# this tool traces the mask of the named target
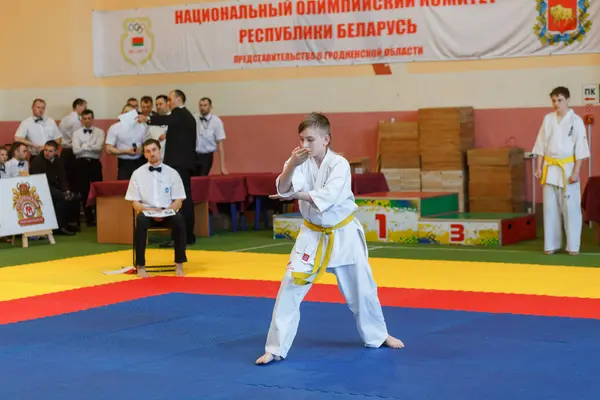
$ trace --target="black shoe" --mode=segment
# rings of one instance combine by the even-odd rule
[[[191,235],[193,236],[187,240],[187,245],[192,245],[196,243],[196,237],[195,235]]]
[[[172,248],[174,247],[174,243],[171,239],[171,241],[169,241],[159,244],[158,248]]]
[[[59,228],[52,233],[55,235],[62,235],[71,236],[75,235],[75,232],[70,231],[65,228]]]

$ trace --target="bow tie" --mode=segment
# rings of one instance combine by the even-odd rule
[[[43,118],[41,117],[36,117],[34,121],[36,123],[43,121]]]
[[[92,129],[84,129],[84,131],[83,129],[84,133],[87,133],[91,134],[92,133]]]
[[[25,164],[24,161],[22,161],[18,163],[18,167],[24,167]]]
[[[5,167],[4,163],[3,165],[2,163],[0,166],[0,171],[5,172],[6,172]]]
[[[208,121],[208,119],[204,117],[200,117],[200,120],[203,121]]]
[[[162,167],[156,167],[150,166],[149,169],[151,172],[156,171],[160,173],[162,171]]]

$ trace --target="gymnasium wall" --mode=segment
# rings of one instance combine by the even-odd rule
[[[376,75],[372,66],[287,68],[121,77],[98,79],[94,77],[92,65],[91,14],[93,9],[117,9],[182,4],[181,0],[94,0],[85,2],[77,0],[7,2],[0,17],[0,41],[4,50],[0,73],[0,142],[11,142],[18,122],[30,115],[30,104],[36,96],[48,101],[47,115],[59,119],[66,115],[74,98],[83,96],[95,112],[100,126],[107,128],[114,120],[128,97],[155,96],[176,87],[185,91],[188,97],[188,106],[196,112],[199,97],[208,96],[213,99],[215,113],[224,119],[228,139],[225,146],[227,166],[230,172],[253,171],[277,171],[296,142],[296,126],[302,114],[312,111],[327,112],[333,123],[334,147],[348,156],[375,156],[377,124],[380,119],[415,120],[418,107],[475,106],[476,147],[518,145],[530,150],[544,113],[550,111],[548,93],[556,85],[570,86],[572,95],[571,104],[581,113],[582,84],[600,83],[600,55],[553,56],[483,61],[412,63],[390,65],[390,75]],[[105,179],[115,178],[114,158],[105,158]],[[600,165],[596,163],[593,171],[600,174]],[[598,145],[594,144],[593,153],[597,154]],[[218,173],[218,161],[212,171]],[[600,113],[595,107],[596,119]]]

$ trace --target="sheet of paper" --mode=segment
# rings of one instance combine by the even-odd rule
[[[175,215],[175,211],[172,209],[167,209],[163,210],[157,211],[152,211],[146,210],[142,211],[145,216],[153,218],[164,218],[169,217]]]
[[[138,113],[135,109],[119,116],[119,119],[123,126],[127,129],[132,129],[133,127],[137,122]]]

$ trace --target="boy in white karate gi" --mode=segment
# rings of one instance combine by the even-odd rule
[[[582,161],[590,156],[584,123],[581,117],[568,107],[570,93],[567,87],[557,87],[549,94],[555,111],[545,116],[533,149],[533,154],[538,155],[535,177],[541,180],[543,188],[544,234],[544,250],[546,254],[553,254],[562,247],[562,227],[564,222],[566,237],[566,251],[573,256],[579,253],[582,228],[581,195],[579,177]]]
[[[272,361],[286,358],[296,334],[300,318],[300,305],[312,285],[327,269],[336,276],[339,288],[355,317],[359,333],[366,347],[377,348],[384,345],[394,348],[404,348],[402,341],[389,335],[387,329],[368,259],[368,252],[362,225],[353,215],[357,208],[351,188],[351,170],[347,160],[328,148],[331,141],[330,123],[323,114],[312,113],[301,122],[298,129],[302,146],[295,148],[276,181],[277,194],[269,197],[274,198],[299,200],[300,211],[305,221],[300,230],[278,293],[266,342],[265,354],[256,360],[256,364],[266,364]]]

